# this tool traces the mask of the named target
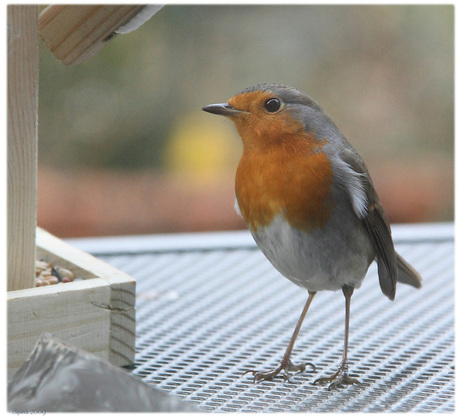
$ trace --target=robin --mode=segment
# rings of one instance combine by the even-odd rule
[[[205,106],[203,111],[229,117],[234,123],[243,143],[243,152],[237,169],[235,182],[236,198],[235,208],[242,217],[260,249],[278,271],[294,283],[308,291],[308,298],[289,344],[279,366],[271,371],[251,371],[255,381],[271,379],[281,373],[285,380],[289,380],[289,372],[303,372],[310,363],[294,364],[290,359],[296,338],[316,292],[326,290],[335,291],[341,289],[345,297],[345,334],[343,356],[337,372],[330,376],[317,379],[314,384],[330,383],[328,389],[348,384],[361,384],[349,375],[347,357],[351,297],[355,288],[359,288],[372,261],[376,259],[381,290],[390,300],[394,300],[397,281],[421,288],[421,277],[395,250],[388,221],[381,205],[365,163],[323,109],[308,96],[293,88],[279,84],[261,84],[247,88],[224,103]]]

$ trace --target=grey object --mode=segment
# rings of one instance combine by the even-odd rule
[[[43,334],[37,342],[29,358],[8,383],[8,411],[15,413],[28,413],[64,412],[77,411],[81,412],[96,411],[177,411],[196,411],[194,407],[162,391],[154,389],[126,372],[103,361],[93,355],[68,346],[48,334]]]
[[[278,364],[308,294],[278,274],[257,248],[248,232],[243,232],[73,240],[72,242],[135,277],[137,281],[137,348],[135,373],[146,382],[200,406],[201,410],[223,412],[241,411],[280,412],[287,411],[360,412],[451,412],[455,411],[454,286],[454,229],[452,224],[408,226],[392,226],[396,248],[423,276],[423,286],[420,290],[398,283],[395,301],[391,302],[382,295],[378,282],[376,265],[372,265],[361,288],[355,292],[351,310],[349,359],[351,374],[357,376],[363,384],[332,391],[323,386],[312,386],[314,379],[335,370],[340,361],[343,342],[344,301],[341,293],[323,292],[316,297],[306,318],[293,353],[293,361],[311,361],[317,366],[317,371],[293,375],[289,384],[280,379],[253,384],[250,375],[243,376],[244,371],[251,369],[270,369]]]

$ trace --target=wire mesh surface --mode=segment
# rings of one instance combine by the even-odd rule
[[[423,288],[419,290],[399,283],[395,301],[391,302],[379,290],[376,265],[372,265],[362,286],[352,297],[349,349],[350,373],[362,382],[362,386],[350,386],[331,391],[325,386],[311,385],[316,378],[335,372],[341,360],[344,330],[344,298],[341,292],[320,292],[315,298],[305,320],[293,353],[293,362],[313,362],[318,370],[292,375],[288,383],[280,377],[254,384],[250,374],[242,375],[247,370],[271,369],[278,365],[290,338],[307,297],[307,293],[281,276],[264,257],[254,244],[225,244],[232,239],[233,234],[219,234],[207,248],[207,235],[192,235],[187,238],[197,243],[183,246],[177,243],[161,249],[162,237],[153,238],[154,244],[134,250],[127,245],[125,254],[122,242],[114,252],[97,255],[137,279],[137,349],[134,373],[145,381],[198,406],[204,411],[237,412],[325,411],[404,412],[454,412],[454,254],[453,227],[447,229],[448,233],[433,233],[433,227],[422,229],[406,228],[399,239],[394,230],[396,248],[423,276]]]

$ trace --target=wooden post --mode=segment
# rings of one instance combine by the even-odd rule
[[[89,255],[75,249],[37,227],[36,221],[37,197],[38,89],[39,52],[38,45],[38,6],[8,5],[8,196],[8,291],[7,296],[8,314],[8,368],[9,376],[24,362],[42,332],[50,332],[65,341],[109,360],[116,365],[130,365],[134,362],[135,344],[135,283],[134,279]],[[35,255],[57,265],[66,266],[74,272],[78,272],[79,281],[40,287],[35,287]],[[156,10],[149,8],[150,15]]]
[[[7,10],[8,20],[8,147],[7,155],[8,171],[7,205],[8,213],[8,291],[30,288],[35,287],[35,247],[37,192],[38,84],[39,57],[38,42],[38,6],[24,5],[10,5]]]

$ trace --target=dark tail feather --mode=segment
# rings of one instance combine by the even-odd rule
[[[418,272],[410,265],[398,254],[396,254],[397,260],[398,278],[398,282],[405,283],[417,288],[421,288],[422,284],[421,285],[422,279]]]

